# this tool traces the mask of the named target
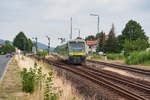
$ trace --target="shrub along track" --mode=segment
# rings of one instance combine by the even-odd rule
[[[119,69],[125,70],[136,73],[144,75],[150,76],[150,70],[142,69],[140,68],[130,67],[126,65],[121,65],[112,63],[108,63],[103,61],[99,61],[91,60],[87,59],[87,63],[88,62],[96,64],[104,65],[108,67],[111,67]]]
[[[106,72],[103,70],[99,70],[89,66],[84,65],[82,66],[69,65],[61,62],[57,62],[49,59],[47,59],[41,58],[46,61],[50,64],[56,66],[60,68],[68,71],[83,77],[89,80],[98,85],[103,86],[118,94],[124,98],[131,100],[150,100],[150,88],[147,84],[137,83],[136,82],[129,79],[122,78],[121,76],[117,76],[107,71]],[[38,57],[37,59],[39,59]]]

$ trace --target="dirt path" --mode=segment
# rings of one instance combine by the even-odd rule
[[[26,98],[27,94],[23,93],[22,92],[22,87],[21,89],[22,85],[21,80],[19,66],[18,68],[17,63],[15,59],[13,57],[12,61],[8,64],[8,67],[4,77],[1,84],[0,85],[0,100],[27,100]]]

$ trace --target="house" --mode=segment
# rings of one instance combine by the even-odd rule
[[[96,51],[97,45],[99,40],[87,40],[86,42],[87,46],[87,50],[88,54],[92,54],[97,52]]]
[[[2,47],[4,44],[5,43],[0,43],[0,47]]]
[[[87,40],[86,42],[87,46],[87,50],[88,54],[91,54],[96,53],[96,49],[99,41],[99,39],[95,40]],[[110,36],[105,34],[105,39],[106,41],[109,37]]]

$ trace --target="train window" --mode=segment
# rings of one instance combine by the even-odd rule
[[[84,52],[84,46],[85,48],[84,42],[70,42],[70,51],[73,52]]]

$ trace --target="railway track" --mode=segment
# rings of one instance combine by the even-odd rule
[[[132,92],[136,92],[137,94],[145,97],[146,98],[150,99],[150,94],[149,96],[150,92],[150,86],[146,84],[142,83],[136,82],[127,78],[120,76],[119,76],[108,71],[100,70],[94,68],[89,66],[84,66],[86,67],[78,67],[83,70],[87,70],[89,72],[94,74],[95,75],[99,76],[99,78],[103,78],[109,81],[113,82],[113,84],[116,84],[129,90]]]
[[[150,70],[140,69],[141,68],[130,67],[126,65],[122,65],[111,63],[107,63],[102,61],[98,61],[92,60],[87,59],[88,62],[102,65],[106,65],[106,66],[115,68],[125,70],[132,72],[138,73],[139,74],[146,75],[150,76]]]
[[[149,97],[150,91],[150,87],[148,85],[134,82],[134,81],[122,78],[118,76],[113,75],[107,72],[101,71],[85,65],[86,66],[79,66],[69,65],[62,63],[50,60],[51,59],[44,59],[46,62],[50,64],[63,69],[73,73],[81,76],[89,80],[90,80],[96,84],[100,86],[102,85],[107,88],[112,90],[113,91],[114,91],[121,96],[127,99],[132,100],[150,100],[150,95]]]

